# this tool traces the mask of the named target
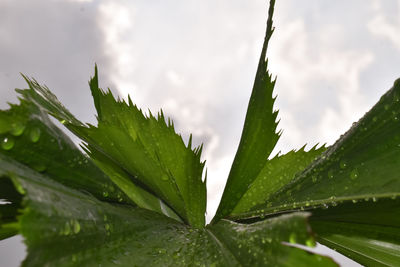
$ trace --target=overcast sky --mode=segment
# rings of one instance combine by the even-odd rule
[[[214,214],[237,147],[264,35],[267,7],[266,0],[184,0],[125,1],[121,0],[82,1],[64,0],[0,0],[0,108],[6,108],[6,101],[16,102],[14,88],[25,86],[19,72],[35,77],[38,81],[46,84],[77,117],[86,122],[95,122],[93,106],[87,84],[89,77],[93,75],[94,63],[98,64],[101,85],[124,97],[130,94],[134,102],[144,109],[155,111],[161,108],[174,120],[178,130],[187,139],[189,133],[193,133],[196,144],[205,143],[204,157],[207,161],[208,181],[209,216]],[[284,132],[275,152],[298,148],[307,143],[310,147],[319,142],[331,144],[370,108],[400,75],[400,0],[307,0],[277,0],[274,20],[276,29],[268,52],[271,72],[278,77],[275,92],[278,96],[276,104],[281,120],[279,126]],[[0,256],[10,244],[13,240],[0,242]]]

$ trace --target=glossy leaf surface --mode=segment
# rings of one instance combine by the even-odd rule
[[[244,225],[227,221],[223,221],[211,227],[200,229],[193,228],[159,214],[140,208],[101,201],[90,195],[62,185],[33,170],[1,155],[0,174],[12,173],[14,182],[17,187],[23,188],[27,207],[21,220],[21,232],[25,236],[29,254],[23,266],[68,266],[72,265],[89,266],[113,266],[117,265],[128,266],[184,266],[188,264],[214,266],[262,266],[266,264],[279,265],[288,265],[301,259],[305,263],[312,265],[321,264],[336,265],[330,260],[281,243],[287,242],[312,245],[314,242],[307,223],[308,214],[302,213],[284,216],[249,225]]]
[[[274,194],[273,193],[265,203],[254,208],[249,212],[240,216],[245,217],[252,217],[262,213],[266,215],[270,213],[300,209],[307,209],[326,206],[334,206],[346,201],[358,201],[366,198],[371,199],[392,198],[400,195],[400,124],[399,120],[400,106],[400,82],[395,82],[393,88],[386,93],[372,109],[332,146],[325,152],[304,171],[297,176],[293,181]]]
[[[70,187],[80,190],[84,190],[92,194],[99,199],[117,202],[132,203],[126,195],[114,185],[114,183],[98,168],[94,165],[92,161],[77,148],[66,134],[51,122],[46,112],[40,109],[35,103],[30,101],[29,94],[29,90],[23,91],[19,90],[24,98],[20,100],[20,105],[12,105],[9,110],[0,111],[0,143],[1,141],[0,153],[8,156],[40,172],[44,173],[50,178]]]
[[[266,34],[251,96],[249,102],[241,138],[239,146],[235,156],[223,194],[221,201],[215,216],[214,221],[218,221],[231,213],[248,188],[259,175],[266,163],[270,154],[278,141],[280,134],[276,132],[277,124],[277,116],[278,112],[274,110],[274,104],[273,91],[276,81],[272,79],[272,75],[268,73],[267,66],[266,54],[268,43],[273,31],[272,24],[272,18],[275,1],[271,1],[269,11]]]
[[[276,192],[292,180],[296,174],[302,171],[318,156],[327,148],[323,147],[319,148],[314,147],[308,151],[305,151],[303,147],[297,151],[291,151],[284,155],[280,155],[268,161],[257,177],[240,200],[230,216],[230,218],[235,218],[235,215],[239,215],[244,212],[251,210],[251,208],[264,203],[268,199],[270,195]]]
[[[319,209],[312,212],[311,223],[312,227],[318,234],[317,240],[321,243],[332,248],[366,266],[398,266],[400,262],[400,199],[369,199],[366,200],[348,203],[326,209]]]
[[[99,159],[95,162],[100,162],[99,158],[107,158],[113,165],[112,169],[104,163],[99,165],[113,179],[118,179],[122,173],[126,174],[124,178],[129,178],[130,187],[125,183],[129,187],[123,189],[129,195],[138,195],[132,199],[147,199],[152,198],[153,203],[157,202],[157,198],[162,199],[170,208],[164,205],[168,210],[172,209],[185,221],[197,227],[203,227],[205,223],[206,191],[205,184],[202,180],[202,175],[204,164],[200,160],[201,148],[191,149],[191,139],[186,147],[181,137],[175,133],[172,122],[166,123],[162,112],[157,118],[150,114],[147,118],[134,104],[115,100],[110,91],[105,94],[98,86],[97,69],[95,75],[90,82],[92,92],[98,112],[98,126],[85,126],[71,115],[65,115],[70,113],[47,88],[32,80],[27,79],[31,89],[23,91],[28,98],[37,103],[58,119],[68,128],[87,143],[86,149]],[[154,205],[143,205],[144,208],[150,208]],[[159,210],[161,207],[153,207],[152,210]],[[139,206],[144,203],[136,202]]]

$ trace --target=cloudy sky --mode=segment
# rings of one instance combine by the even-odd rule
[[[178,130],[187,141],[188,133],[193,133],[196,144],[205,144],[204,157],[207,161],[208,179],[209,218],[215,211],[239,140],[264,34],[267,8],[267,0],[184,0],[125,1],[121,0],[82,1],[74,0],[0,0],[0,108],[6,108],[6,101],[16,102],[14,90],[25,86],[19,72],[26,74],[46,84],[77,117],[86,122],[95,122],[94,109],[87,83],[96,62],[99,68],[100,82],[103,88],[110,87],[115,94],[125,97],[129,94],[140,107],[156,111],[161,108],[174,120]],[[275,152],[298,148],[307,143],[310,147],[319,142],[331,144],[372,106],[400,75],[400,0],[307,0],[277,0],[275,18],[276,29],[268,51],[271,72],[278,77],[275,92],[278,96],[276,104],[281,120],[279,126],[284,132]],[[7,254],[11,264],[23,258],[23,247],[18,239],[0,242],[0,255],[8,248],[18,248],[14,260]]]

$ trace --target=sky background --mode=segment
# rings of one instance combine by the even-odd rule
[[[207,160],[208,178],[208,218],[213,215],[218,203],[238,144],[265,31],[267,1],[263,0],[146,0],[100,0],[96,1],[58,0],[0,0],[0,108],[5,109],[7,101],[16,102],[15,88],[24,88],[25,84],[19,73],[24,73],[47,85],[70,110],[82,121],[95,123],[95,112],[87,82],[93,74],[95,61],[99,67],[100,85],[125,98],[129,93],[133,101],[141,107],[155,112],[161,108],[174,120],[177,129],[187,142],[189,133],[193,133],[195,144],[205,144],[203,158]],[[285,130],[274,153],[302,147],[306,143],[310,149],[316,143],[331,144],[378,101],[379,97],[388,90],[400,75],[400,0],[306,0],[277,0],[274,19],[276,30],[272,38],[268,52],[270,70],[277,79],[275,93],[278,97],[275,105],[281,119],[278,128]],[[25,255],[20,236],[0,242],[0,266],[16,266]]]

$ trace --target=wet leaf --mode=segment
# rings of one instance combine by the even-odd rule
[[[269,40],[273,32],[272,19],[275,1],[271,1],[267,26],[266,34],[252,92],[250,99],[239,146],[227,180],[220,204],[213,220],[215,222],[231,213],[248,188],[259,175],[266,163],[270,154],[278,141],[280,134],[276,132],[277,124],[277,116],[278,112],[273,107],[275,100],[273,96],[273,91],[276,81],[272,79],[272,75],[268,73],[266,55]]]

